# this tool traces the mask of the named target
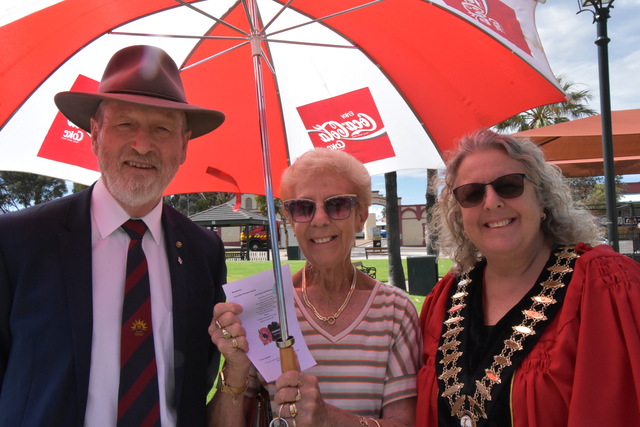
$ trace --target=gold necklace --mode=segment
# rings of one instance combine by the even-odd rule
[[[302,292],[304,301],[307,306],[311,309],[314,314],[318,319],[331,325],[335,324],[337,319],[347,305],[354,291],[356,283],[356,269],[353,265],[353,278],[350,289],[346,298],[343,303],[335,313],[331,316],[325,317],[320,315],[316,308],[312,305],[308,298],[306,290],[306,268],[303,269],[302,286]]]
[[[509,338],[505,340],[502,351],[493,357],[493,363],[485,370],[485,374],[481,380],[476,380],[476,387],[473,396],[460,393],[465,384],[458,380],[458,374],[462,369],[458,364],[458,360],[463,354],[459,349],[460,341],[456,338],[465,328],[460,324],[464,318],[460,314],[461,310],[467,305],[466,298],[468,294],[466,290],[471,281],[468,276],[469,270],[462,274],[455,293],[451,297],[452,302],[448,317],[444,322],[446,329],[442,335],[443,343],[438,349],[442,354],[442,359],[438,362],[443,364],[442,374],[438,378],[444,382],[444,392],[440,395],[448,399],[452,416],[457,416],[462,427],[471,426],[475,427],[480,418],[486,419],[485,402],[491,399],[491,392],[494,385],[501,383],[501,375],[504,368],[511,365],[511,359],[514,354],[523,349],[522,343],[527,337],[536,334],[534,328],[538,322],[546,320],[545,313],[548,307],[558,302],[553,297],[556,291],[567,285],[562,280],[566,274],[573,271],[570,264],[581,255],[576,253],[573,247],[562,247],[559,252],[555,253],[557,257],[554,265],[548,268],[549,276],[545,281],[539,283],[540,291],[537,295],[532,297],[533,302],[530,308],[522,311],[523,319],[520,324],[512,327],[513,332]]]

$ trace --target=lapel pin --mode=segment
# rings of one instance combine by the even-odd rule
[[[183,244],[181,241],[176,241],[176,247],[178,248],[182,248]]]
[[[177,262],[178,260],[178,263],[182,265],[183,263],[182,259],[180,258],[182,257],[178,257]]]

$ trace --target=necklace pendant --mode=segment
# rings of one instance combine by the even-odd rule
[[[326,322],[331,325],[334,325],[336,322],[336,318],[334,316],[330,316],[326,318]]]
[[[459,417],[460,421],[460,426],[463,427],[476,427],[476,423],[471,412],[465,409]]]

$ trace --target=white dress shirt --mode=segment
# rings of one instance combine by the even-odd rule
[[[120,335],[129,237],[121,227],[130,217],[112,197],[100,178],[94,188],[91,201],[93,304],[93,325],[90,374],[85,423],[87,427],[116,426],[120,364]],[[155,353],[158,372],[161,426],[176,426],[176,411],[173,403],[175,391],[172,298],[170,276],[163,232],[161,224],[162,201],[151,212],[142,218],[148,228],[142,241],[149,268],[152,318]]]

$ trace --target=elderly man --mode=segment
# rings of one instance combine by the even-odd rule
[[[206,399],[219,365],[219,355],[207,332],[214,304],[225,299],[221,286],[226,278],[223,246],[219,238],[162,203],[162,193],[185,160],[189,140],[214,130],[224,121],[223,113],[188,104],[176,64],[163,50],[148,46],[131,46],[116,53],[107,65],[97,93],[62,92],[54,98],[61,112],[81,128],[91,133],[93,152],[97,155],[102,176],[93,186],[77,194],[11,214],[0,216],[0,426],[197,426],[206,424]]]

